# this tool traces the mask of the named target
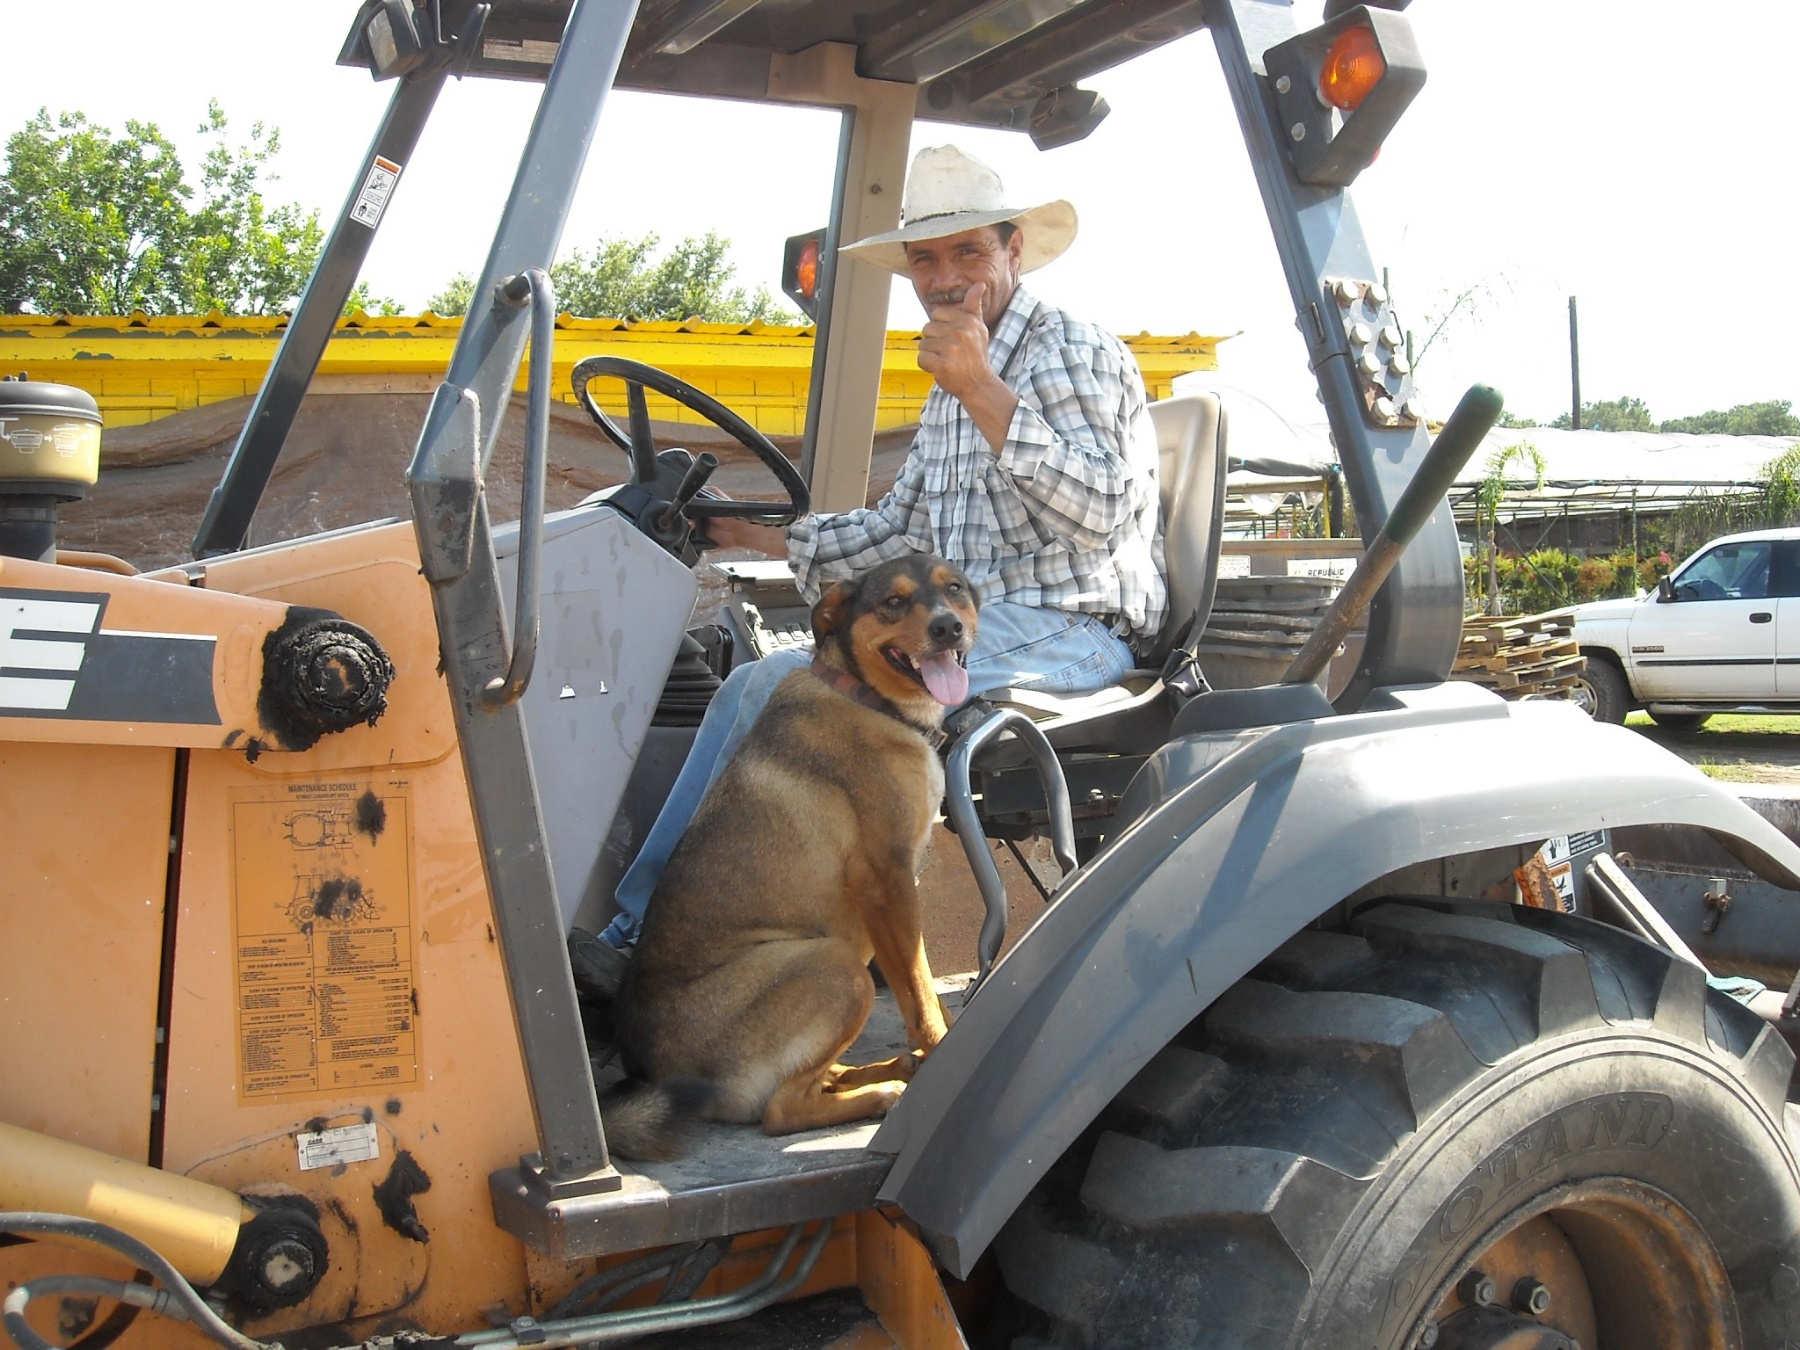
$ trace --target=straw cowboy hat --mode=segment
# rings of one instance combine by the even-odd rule
[[[903,275],[909,271],[904,245],[917,240],[935,239],[1002,222],[1013,222],[1024,236],[1020,272],[1029,272],[1054,260],[1073,242],[1078,225],[1073,204],[1061,199],[1026,208],[1007,206],[1001,180],[994,170],[953,146],[923,148],[915,157],[905,185],[900,228],[842,246],[840,252]]]

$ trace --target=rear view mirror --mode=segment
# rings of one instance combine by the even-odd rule
[[[1659,603],[1673,603],[1677,598],[1674,588],[1670,579],[1667,575],[1662,575],[1657,582],[1657,596]]]

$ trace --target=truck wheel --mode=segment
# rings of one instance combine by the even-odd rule
[[[1721,1346],[1776,1350],[1800,1338],[1800,1167],[1782,1126],[1793,1053],[1769,1025],[1706,986],[1702,971],[1612,928],[1581,918],[1496,905],[1387,903],[1361,913],[1348,933],[1303,932],[1232,989],[1149,1064],[1040,1184],[996,1241],[999,1272],[1019,1304],[1021,1344],[1249,1350],[1656,1346],[1666,1350]]]
[[[1597,721],[1620,725],[1631,706],[1630,692],[1622,672],[1606,658],[1588,655],[1583,673],[1578,678],[1572,692],[1573,701]]]

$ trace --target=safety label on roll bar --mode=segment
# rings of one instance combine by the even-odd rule
[[[315,782],[288,785],[283,793],[258,788],[232,801],[236,1020],[240,1098],[247,1101],[301,1094],[339,1094],[403,1086],[417,1081],[419,1041],[415,978],[415,931],[411,880],[409,797],[400,783]]]
[[[375,155],[350,214],[351,219],[372,229],[377,226],[387,206],[402,170],[400,163]]]

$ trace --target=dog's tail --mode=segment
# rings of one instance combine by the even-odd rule
[[[715,1094],[711,1083],[692,1078],[655,1082],[629,1078],[608,1091],[600,1101],[608,1150],[637,1161],[666,1161],[681,1155],[694,1126]]]

